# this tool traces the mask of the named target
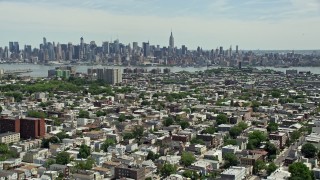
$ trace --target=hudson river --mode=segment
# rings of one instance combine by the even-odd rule
[[[61,65],[55,65],[49,66],[45,65],[29,64],[0,64],[0,69],[9,70],[16,70],[29,69],[33,71],[29,73],[25,73],[22,75],[29,75],[32,77],[47,77],[48,73],[48,70],[53,69]],[[155,66],[145,67],[140,67],[130,66],[130,68],[143,68],[149,70],[156,68],[158,68],[162,69],[167,68],[171,69],[171,72],[188,71],[190,72],[201,71],[207,70],[208,68],[212,69],[213,68],[220,68],[218,67],[166,67],[159,67]],[[320,74],[320,67],[292,67],[286,68],[264,67],[255,67],[258,69],[270,69],[278,71],[284,72],[288,69],[295,69],[299,71],[309,71],[312,73],[316,74]],[[102,67],[109,68],[117,68],[124,69],[128,67],[122,66],[93,66],[81,65],[77,65],[76,68],[77,72],[86,73],[88,68],[104,68]]]

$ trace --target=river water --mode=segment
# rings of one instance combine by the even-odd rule
[[[0,64],[0,69],[9,70],[16,70],[29,69],[33,71],[29,73],[24,73],[24,75],[28,75],[32,77],[47,77],[48,73],[48,70],[53,69],[60,65],[54,65],[50,66],[46,65],[30,64]],[[173,72],[186,71],[192,72],[199,71],[203,71],[209,69],[206,67],[158,67],[154,66],[148,67],[138,67],[132,66],[129,68],[143,68],[148,70],[148,71],[155,68],[159,68],[163,70],[163,69],[168,68]],[[299,71],[309,71],[312,73],[316,74],[320,74],[320,67],[294,67],[286,68],[264,67],[255,67],[258,69],[270,69],[278,71],[284,72],[289,69],[295,69]],[[128,67],[120,66],[95,66],[81,65],[77,65],[76,68],[77,72],[86,73],[88,68],[118,68],[122,70]],[[218,67],[208,67],[211,68],[220,68]]]

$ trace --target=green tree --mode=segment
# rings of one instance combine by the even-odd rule
[[[267,127],[267,131],[269,132],[273,132],[278,130],[278,124],[273,122],[270,122]]]
[[[314,158],[316,155],[318,150],[314,145],[310,143],[307,143],[303,145],[301,149],[301,153],[307,158]]]
[[[78,157],[81,158],[85,159],[86,158],[91,155],[91,148],[88,146],[83,144],[83,145],[80,146]]]
[[[276,156],[278,152],[278,151],[277,147],[273,144],[272,144],[269,142],[267,142],[265,147],[264,150],[268,152],[268,156],[270,160],[272,156],[273,158],[275,154]]]
[[[185,170],[182,175],[184,177],[188,178],[192,178],[193,176],[193,171],[189,170]]]
[[[272,172],[273,172],[278,168],[276,164],[273,162],[271,162],[267,167],[267,172],[269,176]]]
[[[69,163],[70,163],[71,160],[70,157],[69,153],[68,153],[64,151],[59,153],[58,153],[56,157],[56,163],[58,164],[65,165]]]
[[[129,132],[128,133],[124,133],[123,138],[124,140],[133,139],[134,137],[133,133]]]
[[[281,94],[280,93],[279,91],[272,91],[271,94],[273,98],[279,98]]]
[[[297,130],[296,130],[291,133],[290,134],[290,141],[293,142],[299,139],[301,135],[301,132]]]
[[[108,147],[111,146],[115,145],[115,143],[116,143],[114,139],[106,139],[104,143],[102,144],[102,148],[104,152],[108,152]]]
[[[219,114],[216,119],[216,123],[219,125],[222,124],[226,124],[228,121],[228,117],[224,114]]]
[[[181,127],[183,130],[189,127],[190,126],[189,122],[185,121],[182,121],[179,123]]]
[[[97,111],[96,114],[97,117],[106,116],[107,113],[103,111]]]
[[[249,137],[249,141],[247,146],[249,150],[250,149],[253,149],[258,147],[262,144],[260,143],[266,141],[266,134],[260,131],[254,131],[250,133],[248,137]]]
[[[199,144],[204,145],[205,143],[202,139],[198,139],[194,137],[194,138],[191,139],[190,143],[193,144]]]
[[[255,163],[254,168],[255,173],[257,173],[262,170],[267,168],[266,163],[265,162],[261,160],[257,160]]]
[[[122,122],[126,120],[126,116],[124,114],[120,114],[119,118],[118,119],[119,122]]]
[[[90,156],[90,158],[86,159],[88,160],[77,162],[75,167],[77,168],[75,169],[86,170],[91,170],[93,167],[95,163],[94,158],[93,160]]]
[[[172,117],[168,117],[164,119],[163,124],[163,125],[167,127],[173,124],[174,122],[173,118]]]
[[[161,175],[165,177],[170,176],[172,174],[176,173],[177,169],[178,168],[174,165],[166,163],[166,164],[163,165],[160,170]]]
[[[242,129],[240,127],[236,126],[235,126],[231,128],[229,132],[229,133],[232,138],[236,138],[238,136],[242,133]]]
[[[185,166],[189,166],[196,161],[196,159],[194,155],[192,153],[188,152],[183,152],[181,158],[181,164],[183,164]]]
[[[243,122],[239,122],[237,126],[240,128],[241,128],[242,131],[248,128],[248,127],[247,123]]]
[[[210,126],[211,127],[207,127],[204,131],[203,129],[202,133],[207,134],[214,134],[216,132],[215,128]]]
[[[3,110],[2,106],[0,106],[0,114],[1,114]]]
[[[306,165],[301,162],[295,162],[289,166],[289,171],[291,174],[291,178],[290,176],[289,180],[312,180],[313,178],[312,172],[310,171]]]
[[[49,166],[56,163],[55,159],[47,159],[47,161],[45,163],[45,167],[47,168],[51,167]]]
[[[144,127],[142,126],[136,125],[138,126],[135,126],[133,130],[133,134],[135,138],[141,138],[143,135],[144,131]]]
[[[225,166],[223,167],[228,168],[231,166],[237,166],[239,163],[238,159],[235,154],[231,153],[225,153],[223,157],[225,161]]]
[[[67,132],[63,131],[56,134],[56,135],[59,139],[61,143],[62,139],[69,138],[69,135],[65,133]]]
[[[78,117],[81,118],[91,118],[89,116],[89,112],[84,110],[80,110],[79,113]]]
[[[152,160],[153,161],[159,158],[161,156],[158,154],[153,153],[155,152],[149,151],[147,156],[147,160]]]
[[[28,117],[39,118],[45,118],[46,116],[47,115],[43,112],[40,112],[32,110],[28,110],[30,111],[27,111],[27,115]]]
[[[0,143],[0,154],[7,154],[9,152],[9,148],[7,144]]]

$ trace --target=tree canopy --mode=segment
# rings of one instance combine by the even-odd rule
[[[318,150],[314,145],[310,143],[307,143],[303,145],[301,149],[301,153],[307,158],[314,158],[316,155]]]
[[[189,166],[196,161],[196,159],[194,155],[192,154],[194,153],[187,152],[183,152],[181,158],[181,164],[183,164],[185,166]]]
[[[172,174],[176,173],[177,169],[178,168],[174,165],[166,163],[166,164],[163,165],[160,170],[161,175],[165,177],[170,176]]]
[[[312,177],[312,173],[306,165],[301,162],[296,162],[292,164],[289,167],[289,171],[291,174],[291,178],[290,176],[289,180],[310,180],[314,179]]]
[[[80,146],[80,148],[78,156],[80,158],[84,158],[84,159],[91,155],[91,148],[88,146],[83,144],[83,145]]]
[[[228,117],[224,114],[219,114],[216,119],[216,123],[219,125],[222,124],[226,124],[228,121]]]
[[[56,162],[57,164],[66,165],[66,164],[70,163],[71,159],[70,161],[70,157],[69,153],[68,153],[64,151],[59,153],[58,153],[56,157]]]
[[[116,143],[114,139],[106,139],[104,143],[102,144],[102,148],[104,152],[108,152],[108,147],[111,146],[115,145],[115,143]]]
[[[226,155],[225,153],[223,157],[225,160],[225,168],[229,168],[231,166],[237,166],[239,163],[238,159],[235,154],[231,153],[226,153]]]

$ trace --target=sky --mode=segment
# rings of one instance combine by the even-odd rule
[[[195,49],[199,46],[205,49],[214,49],[220,46],[229,47],[238,45],[241,50],[277,50],[320,49],[320,0],[0,0],[0,46],[8,46],[8,41],[19,41],[21,48],[25,43],[37,47],[45,36],[49,42],[54,42],[79,44],[79,39],[83,36],[86,44],[93,40],[99,45],[104,41],[112,41],[116,39],[125,44],[136,42],[141,46],[142,42],[148,42],[155,45],[168,46],[171,29],[175,40],[175,46],[185,45],[190,49]]]

